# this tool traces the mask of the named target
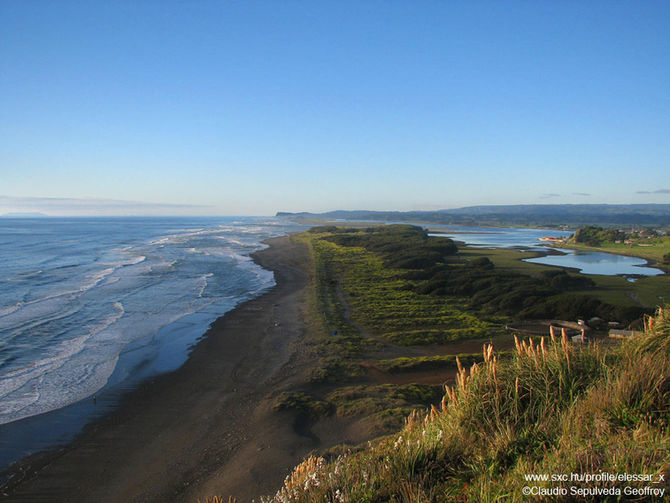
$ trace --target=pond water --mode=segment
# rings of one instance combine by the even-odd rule
[[[662,270],[646,266],[647,262],[645,259],[601,252],[595,252],[564,249],[560,250],[543,245],[538,238],[547,237],[568,237],[573,233],[569,231],[538,229],[483,227],[450,226],[431,225],[431,235],[447,236],[455,240],[464,242],[470,246],[486,248],[521,248],[536,251],[551,251],[555,254],[524,260],[533,263],[563,267],[574,268],[585,274],[637,276],[652,276],[664,274]]]
[[[563,249],[560,251],[566,254],[552,255],[524,260],[527,262],[573,268],[579,269],[584,274],[615,275],[636,276],[634,275],[649,276],[654,276],[664,274],[662,270],[651,267],[646,267],[647,261],[640,258],[632,257],[600,252],[592,252],[576,250],[569,250]]]

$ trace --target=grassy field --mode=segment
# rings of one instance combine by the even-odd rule
[[[606,302],[621,305],[626,305],[635,302],[647,307],[654,307],[662,305],[670,299],[670,276],[666,275],[641,278],[632,283],[623,278],[614,276],[608,276],[588,275],[593,279],[596,284],[596,288],[589,291],[590,294],[596,296]]]
[[[542,254],[535,252],[522,251],[511,249],[493,249],[471,248],[464,247],[459,254],[462,258],[472,260],[477,258],[486,257],[490,259],[497,267],[519,274],[524,274],[536,277],[540,277],[541,272],[555,269],[554,267],[531,263],[522,261],[525,259],[536,258]]]

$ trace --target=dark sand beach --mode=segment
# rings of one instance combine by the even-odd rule
[[[148,381],[127,396],[117,410],[87,428],[73,443],[62,449],[33,456],[20,462],[9,485],[2,490],[4,501],[95,502],[143,502],[148,501],[193,502],[217,495],[234,495],[242,502],[275,491],[292,468],[311,450],[336,440],[302,433],[294,424],[294,415],[274,412],[272,408],[277,393],[300,379],[309,363],[300,343],[306,329],[303,313],[304,288],[309,284],[308,248],[286,237],[269,240],[270,247],[253,255],[257,263],[274,272],[277,285],[266,293],[241,305],[216,321],[181,369]]]

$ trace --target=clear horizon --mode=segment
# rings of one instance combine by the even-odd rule
[[[16,198],[18,202],[12,205],[6,197],[0,196],[0,208],[13,207],[12,211],[0,211],[0,217],[14,216],[21,217],[28,216],[43,217],[150,217],[186,218],[191,217],[218,218],[227,217],[274,217],[278,212],[297,213],[303,212],[319,214],[334,211],[400,211],[395,209],[387,210],[371,210],[367,208],[338,208],[321,212],[312,212],[305,210],[298,210],[290,212],[281,209],[265,214],[229,214],[207,213],[205,207],[163,204],[158,203],[149,204],[132,201],[112,200],[87,200],[47,198],[40,202],[40,198]],[[406,210],[404,212],[419,211],[432,211],[484,206],[503,207],[512,205],[470,205],[463,207],[459,207]],[[520,204],[524,206],[555,206],[555,203],[540,203],[538,204]],[[615,203],[593,203],[593,205],[605,205],[622,206]],[[566,206],[577,205],[587,205],[591,203],[566,203]],[[200,209],[202,213],[188,213],[195,209]],[[635,204],[670,204],[670,203],[630,203]],[[34,210],[38,205],[42,210]]]
[[[340,209],[413,211],[493,204],[670,204],[670,36],[670,3],[658,1],[472,2],[251,2],[105,2],[5,0],[0,6],[0,213],[33,211],[61,215],[266,215],[281,211],[321,212]]]

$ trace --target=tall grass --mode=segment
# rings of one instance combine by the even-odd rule
[[[670,395],[670,320],[666,310],[659,309],[655,317],[647,317],[645,334],[606,352],[593,345],[573,345],[564,337],[518,342],[512,359],[499,360],[492,346],[483,347],[482,362],[466,369],[459,360],[456,384],[447,388],[442,404],[422,413],[412,412],[400,433],[379,440],[365,450],[340,456],[330,461],[311,456],[296,468],[276,495],[260,499],[263,503],[296,502],[381,502],[528,501],[522,493],[526,473],[597,473],[601,471],[651,474],[657,477],[670,471],[669,399]],[[608,482],[608,486],[628,484],[632,482]]]

